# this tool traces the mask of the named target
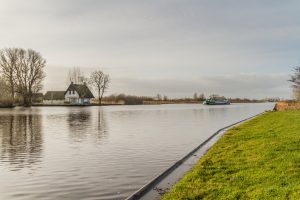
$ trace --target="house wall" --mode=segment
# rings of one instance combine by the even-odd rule
[[[73,95],[73,91],[72,90],[70,95],[69,91],[70,90],[68,90],[65,95],[65,102],[67,102],[71,104],[90,104],[90,99],[88,98],[80,98],[78,93],[75,90]]]
[[[79,101],[79,95],[75,90],[73,95],[73,91],[72,90],[70,95],[69,91],[70,90],[68,90],[65,95],[65,101],[71,103],[77,103],[75,104],[79,103],[78,99]],[[74,100],[71,100],[72,99]]]

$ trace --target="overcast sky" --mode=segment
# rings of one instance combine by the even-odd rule
[[[192,96],[194,92],[209,94],[216,93],[233,97],[240,97],[259,98],[277,96],[287,98],[291,97],[291,90],[287,81],[294,67],[299,65],[300,53],[300,0],[250,0],[115,0],[0,0],[0,48],[13,47],[31,48],[40,52],[47,60],[46,77],[44,90],[65,90],[67,70],[74,66],[81,66],[87,75],[94,69],[100,69],[110,74],[112,81],[109,93],[127,93],[139,95],[149,95],[153,96],[159,93],[174,97]]]

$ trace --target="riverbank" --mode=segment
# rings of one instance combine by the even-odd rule
[[[101,106],[116,106],[120,104],[100,104],[102,105],[96,104],[33,104],[32,107],[87,107],[96,106],[94,107]]]
[[[58,106],[62,107],[69,106],[73,107],[80,106],[78,107],[90,106],[107,106],[126,105],[155,105],[174,104],[203,104],[203,101],[187,100],[154,100],[150,101],[143,101],[139,103],[129,103],[127,104],[123,102],[116,103],[109,101],[102,101],[104,102],[100,105],[98,103],[92,102],[91,104],[87,104],[79,105],[81,104],[53,103],[54,104],[48,103],[33,103],[32,106],[35,107],[54,107]],[[267,102],[257,101],[234,101],[230,103],[265,103]],[[22,106],[21,104],[11,105],[6,105],[0,103],[0,108],[12,108],[18,106]]]
[[[6,105],[0,104],[0,108],[14,108],[16,106],[12,105]]]
[[[100,104],[102,105],[96,104],[82,104],[84,105],[78,104],[34,104],[31,106],[36,107],[51,107],[60,106],[64,106],[68,107],[69,106],[74,107],[79,106],[77,107],[94,106],[126,106],[143,105],[159,105],[172,104],[176,105],[177,104],[203,104],[203,102],[195,101],[186,102],[182,101],[183,102],[169,101],[151,101],[153,102],[148,101],[141,104],[122,104],[106,103]],[[246,102],[243,104],[247,104],[249,102]],[[257,102],[255,103],[259,103],[261,102]]]
[[[292,198],[296,199],[300,198],[300,179],[299,170],[300,152],[299,148],[300,138],[299,132],[300,128],[300,111],[289,111],[285,112],[270,112],[243,124],[228,131],[207,153],[189,173],[173,187],[173,189],[163,197],[163,200],[180,199],[275,199],[287,199]]]

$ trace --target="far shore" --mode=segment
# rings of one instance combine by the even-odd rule
[[[171,101],[165,102],[161,101],[161,102],[156,101],[154,102],[146,102],[142,104],[115,104],[111,103],[111,104],[106,103],[100,104],[61,104],[33,104],[32,107],[88,107],[107,106],[118,106],[143,105],[156,105],[177,104],[203,104],[203,102],[184,102],[186,101],[180,102],[169,102]],[[23,107],[20,105],[0,105],[0,109],[3,108],[8,108]],[[235,103],[268,103],[266,102],[232,102]]]

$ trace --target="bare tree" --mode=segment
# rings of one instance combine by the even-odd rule
[[[7,106],[12,105],[11,96],[10,86],[7,83],[4,78],[0,76],[0,95],[1,93],[0,98],[0,107],[2,103],[2,105],[6,105]]]
[[[67,83],[68,85],[73,82],[73,83],[78,84],[82,84],[87,81],[87,78],[83,75],[85,74],[81,71],[80,67],[73,67],[73,68],[69,70],[68,78],[67,79]]]
[[[162,97],[159,93],[156,95],[156,99],[160,101],[161,99],[162,101]]]
[[[203,93],[198,96],[199,100],[203,101],[204,99],[205,101],[205,95]]]
[[[0,51],[0,69],[3,79],[9,86],[11,103],[13,104],[14,102],[15,91],[16,87],[15,76],[15,70],[17,65],[18,59],[18,53],[20,50],[21,49],[14,48],[12,49],[4,49]]]
[[[105,92],[106,92],[109,87],[110,79],[108,74],[104,74],[101,70],[97,70],[97,71],[92,72],[90,78],[89,83],[94,87],[98,94],[98,102],[100,106],[102,103],[103,96]]]
[[[194,101],[195,100],[198,100],[198,94],[195,92],[193,96]]]
[[[292,84],[292,86],[295,98],[299,101],[300,101],[300,67],[296,67],[294,70],[294,75],[292,75],[290,80],[289,80]]]
[[[168,101],[168,96],[166,95],[164,95],[163,99],[164,101]]]
[[[18,91],[22,96],[23,98],[24,106],[31,106],[32,104],[32,97],[33,91],[37,92],[38,90],[42,88],[42,82],[45,77],[44,71],[43,70],[46,64],[46,60],[41,56],[41,54],[31,49],[27,50],[20,49],[18,53],[18,63],[16,67],[16,77],[17,81]]]
[[[0,63],[1,71],[3,75],[5,81],[9,84],[12,102],[14,101],[14,97],[15,93],[19,93],[23,98],[24,106],[31,106],[32,102],[31,100],[33,91],[36,92],[42,88],[42,81],[45,76],[43,70],[46,64],[46,60],[41,57],[40,53],[30,49],[26,50],[19,48],[8,48],[10,49],[5,49],[1,51],[0,56]]]

